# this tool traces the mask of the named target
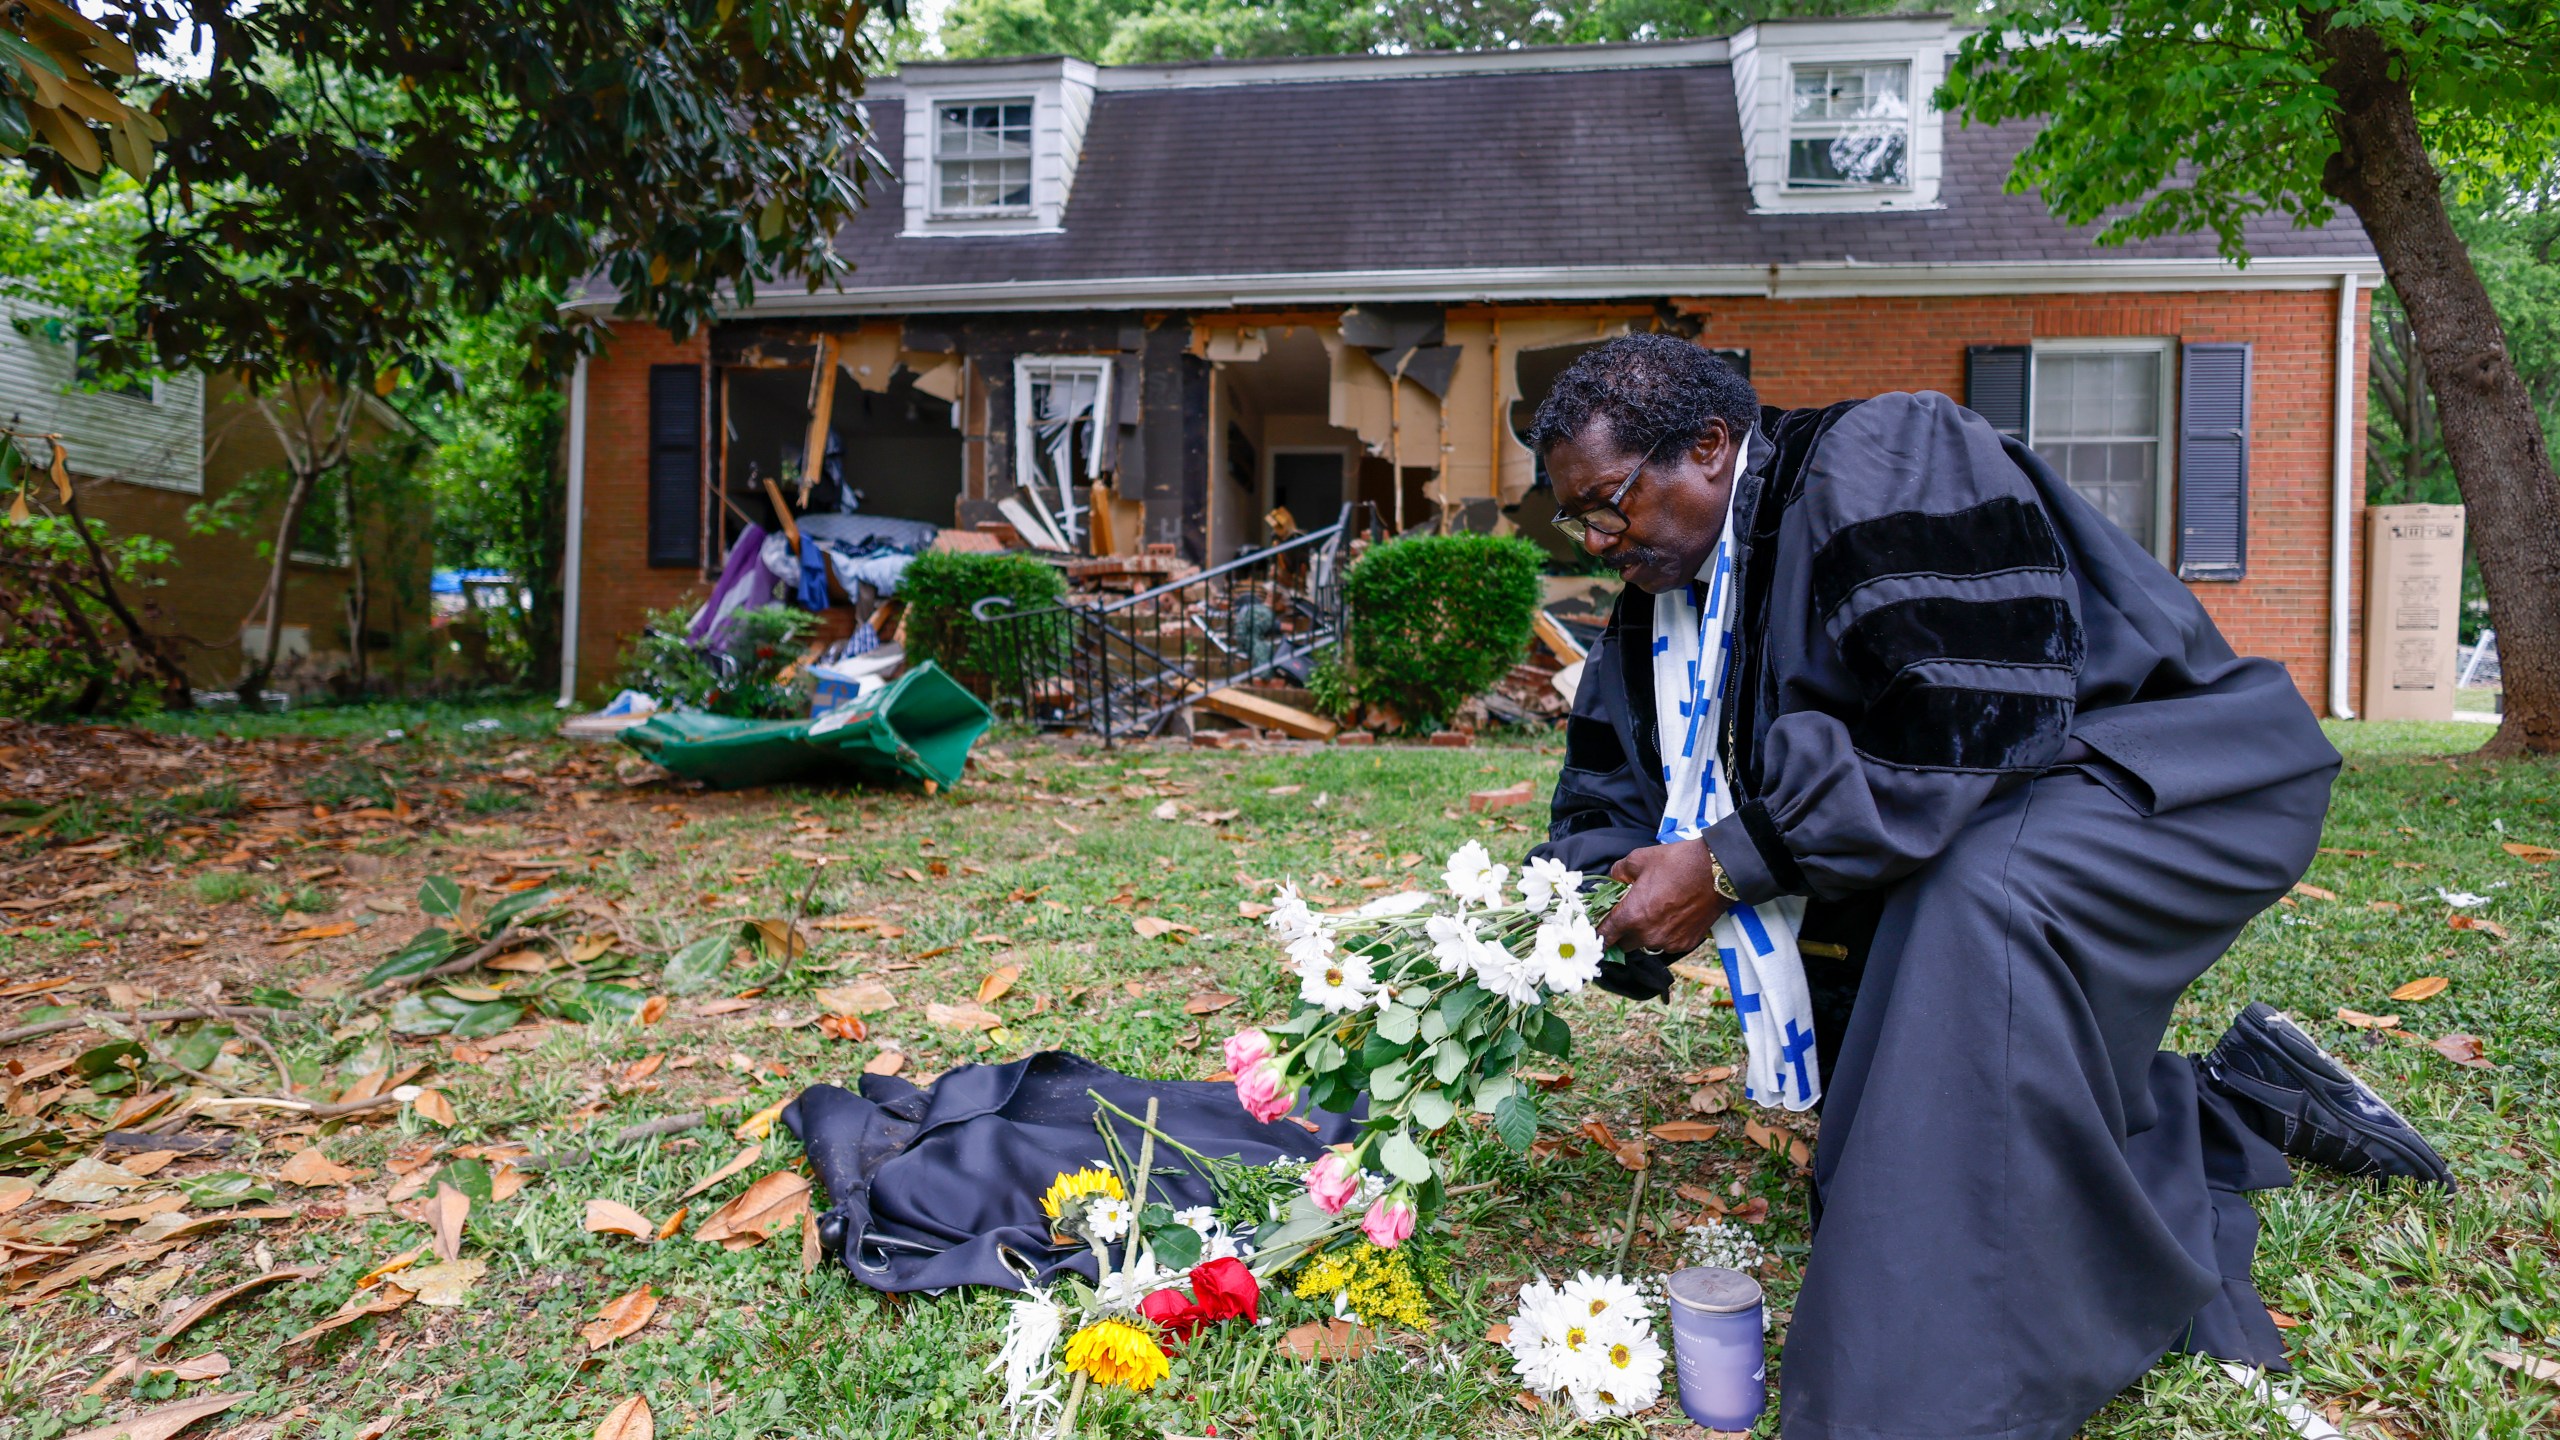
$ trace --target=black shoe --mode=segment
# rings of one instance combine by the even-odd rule
[[[2262,1003],[2251,1003],[2201,1064],[2202,1073],[2215,1087],[2238,1102],[2242,1119],[2285,1153],[2349,1175],[2406,1176],[2431,1181],[2451,1191],[2457,1188],[2443,1160],[2403,1117],[2334,1061],[2292,1019]]]

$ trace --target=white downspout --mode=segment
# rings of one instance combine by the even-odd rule
[[[581,355],[576,361],[570,386],[567,450],[568,486],[565,513],[566,519],[559,708],[571,708],[575,701],[580,614],[584,487],[586,450],[588,357]]]
[[[2335,373],[2332,506],[2330,546],[2330,614],[2328,669],[2328,710],[2335,719],[2355,719],[2349,671],[2351,648],[2352,530],[2354,464],[2355,368],[2358,275],[2349,272],[2340,277]]]

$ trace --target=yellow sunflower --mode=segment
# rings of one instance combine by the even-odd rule
[[[1064,1361],[1069,1372],[1082,1372],[1098,1384],[1122,1386],[1135,1391],[1149,1390],[1169,1373],[1169,1363],[1162,1349],[1146,1331],[1118,1319],[1108,1319],[1086,1325],[1067,1342]]]
[[[1059,1174],[1048,1188],[1041,1201],[1044,1214],[1053,1221],[1059,1219],[1068,1207],[1090,1195],[1100,1194],[1125,1199],[1125,1191],[1117,1175],[1107,1170],[1088,1168]]]

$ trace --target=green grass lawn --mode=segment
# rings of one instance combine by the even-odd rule
[[[686,1238],[711,1209],[798,1154],[778,1127],[755,1165],[688,1202],[679,1193],[739,1151],[730,1128],[815,1081],[843,1082],[892,1047],[911,1078],[1057,1046],[1145,1076],[1197,1078],[1217,1069],[1220,1036],[1288,1005],[1276,954],[1236,905],[1282,877],[1345,899],[1429,875],[1466,838],[1515,857],[1544,818],[1537,805],[1471,816],[1467,792],[1553,778],[1556,745],[1213,752],[995,736],[958,792],[776,791],[733,796],[622,789],[605,753],[540,740],[541,711],[494,709],[500,732],[463,732],[454,711],[332,715],[332,745],[421,728],[365,761],[399,795],[446,792],[433,824],[351,842],[279,841],[245,870],[217,857],[262,811],[218,816],[184,859],[167,802],[93,805],[96,833],[133,835],[136,889],[108,900],[215,939],[183,953],[155,952],[104,915],[0,940],[0,985],[74,973],[173,995],[350,978],[416,923],[403,900],[427,874],[494,877],[531,856],[557,856],[630,955],[785,910],[804,892],[822,917],[871,916],[903,933],[831,928],[737,1012],[553,1026],[536,1046],[479,1055],[439,1039],[388,1041],[365,1015],[273,1029],[287,1064],[342,1085],[392,1052],[452,1101],[450,1130],[412,1112],[290,1137],[272,1120],[247,1129],[224,1165],[268,1177],[303,1140],[361,1172],[348,1190],[277,1187],[296,1218],[216,1230],[154,1264],[184,1266],[160,1298],[94,1281],[0,1316],[0,1437],[46,1439],[172,1396],[247,1391],[249,1399],[189,1435],[347,1437],[396,1412],[402,1436],[586,1436],[624,1396],[646,1394],[662,1435],[948,1437],[1005,1431],[988,1362],[1003,1324],[999,1295],[881,1298],[782,1240],[733,1253]],[[2252,997],[2295,1013],[2438,1142],[2466,1186],[2455,1199],[2312,1174],[2261,1201],[2260,1290],[2287,1316],[2303,1394],[2355,1436],[2503,1440],[2560,1426],[2560,1387],[2498,1365],[2492,1351],[2560,1362],[2560,1113],[2550,1105],[2560,1074],[2560,916],[2549,866],[2524,863],[2501,843],[2560,844],[2560,765],[2447,758],[2487,739],[2485,725],[2335,727],[2347,764],[2309,894],[2260,918],[2182,1005],[2170,1044],[2199,1049]],[[1459,1141],[1460,1178],[1493,1184],[1455,1202],[1423,1246],[1438,1323],[1346,1364],[1306,1365],[1277,1352],[1279,1329],[1331,1309],[1282,1297],[1275,1327],[1211,1331],[1152,1394],[1087,1401],[1085,1434],[1404,1439],[1562,1433],[1556,1413],[1528,1411],[1487,1329],[1530,1277],[1610,1263],[1633,1177],[1576,1133],[1587,1118],[1626,1134],[1686,1117],[1697,1071],[1741,1059],[1730,1013],[1687,985],[1666,1005],[1634,1005],[1594,991],[1569,1004],[1576,1051],[1544,1098],[1548,1141],[1521,1158],[1480,1134]],[[666,1141],[599,1154],[471,1207],[462,1252],[488,1271],[461,1307],[409,1306],[288,1351],[282,1342],[345,1303],[362,1273],[427,1238],[424,1226],[360,1203],[428,1163],[465,1175],[473,1146],[572,1147],[629,1124],[700,1108],[711,1123]],[[1659,1147],[1631,1264],[1669,1270],[1700,1193],[1767,1200],[1765,1284],[1783,1315],[1804,1257],[1802,1176],[1720,1113],[1720,1139]],[[2282,1423],[2209,1364],[2173,1359],[2089,1425],[2091,1437],[2228,1436]],[[99,1381],[181,1301],[256,1272],[262,1260],[319,1273],[224,1308],[172,1346],[170,1360],[221,1350],[227,1377]],[[262,943],[298,884],[321,913],[369,913],[381,923],[283,960]],[[821,1035],[810,990],[880,978],[898,998],[859,1043]],[[656,1220],[691,1205],[683,1236],[651,1245],[580,1228],[588,1199],[615,1199]],[[662,1302],[648,1327],[593,1354],[576,1333],[601,1304],[646,1284]],[[991,1036],[935,1028],[926,1004],[974,1000],[988,971],[1020,966]],[[2408,1036],[2476,1035],[2495,1068],[2463,1068],[2423,1042],[2336,1023],[2339,1008],[2396,1016]],[[176,722],[173,732],[297,736],[293,716]],[[2437,889],[2475,892],[2506,935],[2452,928]],[[1595,1433],[1696,1434],[1670,1405]],[[304,786],[347,759],[321,746],[267,785]],[[2451,982],[2430,1000],[2392,1002],[2392,988],[2427,975]],[[1199,931],[1144,940],[1131,922],[1156,914]],[[1185,1013],[1207,991],[1243,997],[1207,1017]],[[752,952],[728,989],[770,977]]]

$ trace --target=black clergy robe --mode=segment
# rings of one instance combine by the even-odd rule
[[[1737,643],[1722,743],[1737,810],[1706,837],[1744,899],[1808,895],[1806,960],[1826,1089],[1814,1175],[1815,1238],[1781,1358],[1781,1425],[1788,1440],[2060,1439],[2173,1348],[2283,1368],[2282,1347],[2248,1278],[2257,1222],[2242,1192],[2289,1182],[2285,1161],[2160,1041],[2181,992],[2309,866],[2339,758],[2280,666],[2234,655],[2188,589],[2022,446],[1944,396],[1922,392],[1789,412],[1768,410],[1735,494]],[[1651,597],[1630,589],[1584,666],[1544,853],[1593,874],[1654,839],[1666,796],[1653,716]],[[1602,977],[1622,994],[1662,994],[1670,956],[1635,956]]]

